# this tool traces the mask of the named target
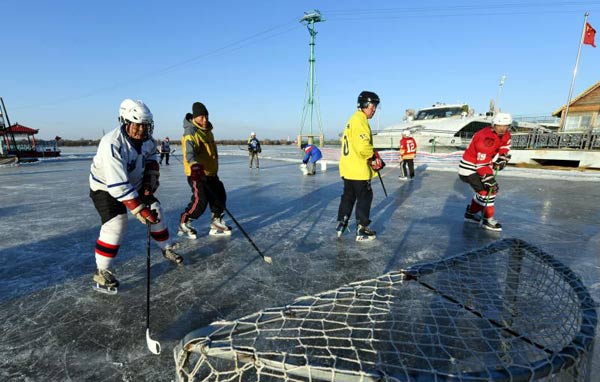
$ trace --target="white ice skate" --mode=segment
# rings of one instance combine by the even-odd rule
[[[182,263],[183,262],[183,258],[173,250],[175,246],[169,246],[164,250],[162,251],[163,257],[173,263],[177,265]]]
[[[363,226],[359,224],[357,228],[356,241],[371,241],[376,239],[376,232],[372,230],[367,226]]]
[[[178,232],[178,236],[185,236],[191,239],[197,239],[197,232],[191,225],[191,221],[189,220],[185,222],[180,224],[179,227]]]
[[[492,217],[488,218],[483,218],[483,222],[482,227],[487,230],[494,231],[499,232],[497,231],[502,231],[502,225],[496,220]]]
[[[213,213],[210,225],[209,235],[214,236],[231,236],[232,232],[231,227],[225,224],[223,220],[223,213],[219,216],[214,214]]]
[[[117,294],[118,290],[119,282],[115,277],[112,271],[105,269],[97,269],[94,274],[93,280],[96,284],[92,287],[95,291],[106,294],[113,295]]]

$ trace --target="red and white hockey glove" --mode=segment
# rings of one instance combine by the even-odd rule
[[[373,157],[368,160],[369,164],[373,170],[377,172],[384,168],[386,163],[382,160],[377,151],[375,151]]]
[[[143,184],[143,190],[145,195],[150,195],[155,193],[159,186],[159,179],[160,171],[159,173],[160,166],[156,161],[152,161],[147,163],[144,171]]]
[[[142,204],[138,198],[126,200],[122,202],[140,222],[144,224],[157,224],[159,221],[158,214],[155,210],[151,210],[146,206]]]
[[[190,177],[193,181],[203,182],[206,178],[203,166],[198,163],[194,163],[196,164],[191,165],[190,170],[191,170]]]

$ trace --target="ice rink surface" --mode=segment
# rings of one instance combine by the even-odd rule
[[[166,212],[171,235],[178,243],[184,266],[174,266],[163,259],[157,247],[152,245],[151,336],[162,344],[163,352],[158,357],[147,350],[145,337],[146,291],[146,229],[130,215],[128,231],[114,264],[121,286],[116,297],[93,292],[91,279],[95,268],[94,247],[101,222],[88,195],[89,160],[63,160],[0,169],[0,381],[169,381],[175,379],[172,349],[185,334],[219,319],[234,319],[268,307],[284,305],[303,295],[313,294],[425,261],[431,261],[476,249],[502,238],[518,238],[541,248],[577,272],[595,300],[600,302],[600,174],[507,168],[499,176],[500,192],[496,202],[496,218],[504,225],[504,232],[494,233],[463,222],[463,213],[472,195],[468,186],[458,180],[456,166],[439,166],[417,161],[417,177],[412,181],[399,181],[397,168],[387,167],[382,172],[388,195],[386,199],[378,179],[373,179],[372,228],[378,232],[376,242],[356,243],[352,232],[337,240],[334,230],[342,187],[336,165],[329,164],[326,172],[317,171],[316,176],[301,176],[297,161],[268,160],[269,149],[265,149],[260,170],[248,170],[247,156],[222,155],[219,174],[228,192],[228,209],[265,254],[273,258],[273,265],[265,263],[229,218],[225,220],[234,228],[232,237],[208,237],[209,212],[193,223],[200,233],[197,241],[176,237],[177,221],[191,194],[177,156],[171,158],[171,165],[162,167],[158,196]],[[600,377],[600,358],[597,350],[593,362],[593,376]]]

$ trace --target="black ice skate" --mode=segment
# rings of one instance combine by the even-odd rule
[[[107,269],[98,269],[94,272],[93,280],[96,284],[92,287],[95,291],[111,295],[117,294],[119,283],[112,272]]]
[[[357,228],[356,241],[371,241],[376,239],[376,232],[372,230],[367,226],[363,226],[359,224]]]
[[[166,249],[162,251],[163,257],[175,264],[180,264],[183,262],[183,258],[173,250],[173,247],[167,247]]]
[[[481,220],[481,216],[475,213],[472,213],[469,208],[470,207],[468,204],[465,212],[464,217],[465,222],[468,222],[472,223],[479,224]]]
[[[210,225],[209,235],[214,236],[231,236],[232,232],[231,227],[225,224],[223,220],[223,214],[219,215],[212,214],[212,217]]]
[[[191,225],[191,221],[189,220],[185,222],[180,224],[178,231],[178,236],[185,236],[191,239],[197,239],[197,232]]]
[[[347,230],[348,230],[348,219],[346,216],[340,221],[338,221],[338,223],[336,227],[337,235],[339,237],[341,237],[343,233]]]
[[[493,217],[489,217],[491,218],[483,218],[483,222],[482,227],[485,229],[493,231],[502,231],[502,225],[496,221]]]

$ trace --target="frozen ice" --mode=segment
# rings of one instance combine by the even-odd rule
[[[383,178],[389,197],[385,198],[378,179],[373,179],[372,228],[377,231],[377,241],[362,243],[354,242],[355,219],[351,219],[351,231],[338,239],[335,230],[342,185],[335,162],[328,162],[324,173],[319,167],[315,176],[303,176],[298,168],[301,152],[289,147],[263,147],[260,170],[248,170],[246,153],[236,147],[220,147],[220,176],[227,190],[227,207],[264,254],[273,258],[272,265],[265,263],[227,215],[225,220],[234,230],[232,237],[209,237],[209,212],[193,223],[199,234],[197,241],[176,237],[177,220],[191,197],[176,151],[168,166],[162,166],[158,197],[165,209],[172,238],[179,243],[178,252],[184,257],[185,266],[174,266],[164,259],[156,246],[152,246],[150,332],[153,339],[161,343],[163,351],[158,357],[147,350],[145,336],[146,294],[146,229],[131,216],[128,230],[114,265],[121,285],[115,297],[92,291],[92,275],[95,269],[94,246],[101,223],[89,197],[88,178],[91,153],[80,152],[64,153],[61,159],[28,165],[0,167],[0,380],[171,381],[174,377],[173,347],[185,334],[219,319],[233,319],[269,307],[285,305],[297,297],[339,287],[345,283],[372,278],[389,271],[483,247],[499,238],[516,237],[543,249],[578,273],[596,301],[600,296],[600,173],[594,172],[534,170],[510,167],[499,174],[500,193],[496,202],[496,217],[504,226],[502,234],[491,232],[463,222],[463,214],[472,194],[468,186],[457,179],[457,156],[441,160],[424,156],[416,160],[417,174],[413,181],[398,181],[398,170],[393,164],[383,169]],[[593,375],[600,376],[600,360],[596,353],[593,362]]]

